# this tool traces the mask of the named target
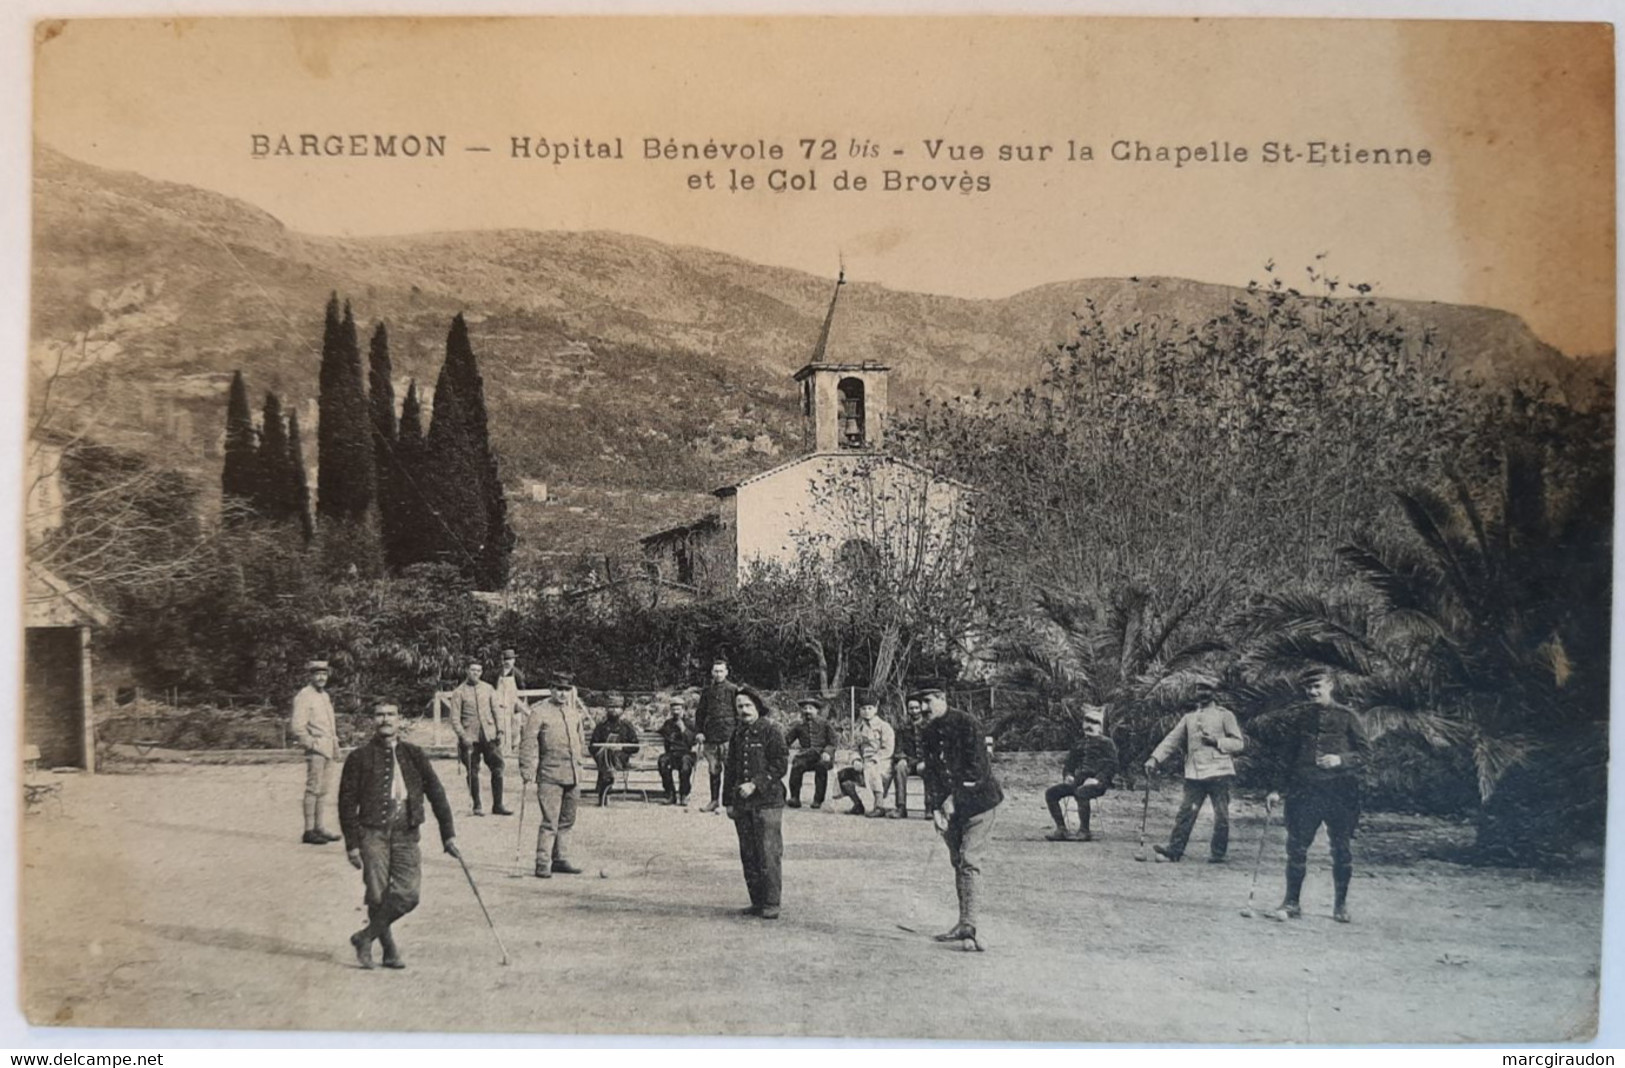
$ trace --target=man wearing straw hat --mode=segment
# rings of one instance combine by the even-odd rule
[[[305,665],[311,681],[297,693],[293,704],[291,734],[305,751],[306,781],[303,799],[304,833],[301,840],[303,844],[324,845],[340,838],[323,828],[322,807],[330,788],[331,765],[338,757],[335,716],[330,697],[326,691],[329,675],[329,663],[323,660],[312,660]]]

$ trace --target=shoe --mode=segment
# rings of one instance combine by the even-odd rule
[[[810,807],[815,810],[821,809],[823,806],[823,801],[814,801]]]
[[[747,916],[760,916],[762,913],[762,906],[752,905],[740,910],[740,915]]]
[[[342,835],[332,833],[324,829],[318,829],[316,834],[326,842],[337,842],[342,840]]]
[[[472,810],[472,816],[477,817],[483,817],[485,814],[481,808],[477,807]]]
[[[371,970],[375,967],[372,952],[371,939],[365,937],[363,930],[352,935],[349,940],[354,950],[359,967],[365,970]]]
[[[866,818],[887,818],[889,812],[885,807],[869,809],[865,814]]]
[[[1336,922],[1346,924],[1351,923],[1351,917],[1347,907],[1344,903],[1335,906],[1332,918]]]
[[[1071,840],[1072,836],[1068,830],[1059,827],[1044,836],[1046,841],[1059,842]]]
[[[760,909],[759,916],[765,920],[775,920],[779,918],[780,914],[779,908],[775,906],[765,906]]]
[[[680,807],[688,807],[689,803],[689,799],[687,795],[682,795],[677,802]]]
[[[317,831],[311,830],[303,833],[301,840],[301,844],[322,845],[327,844],[328,840]]]
[[[908,819],[908,812],[906,808],[900,808],[895,810],[891,814],[891,818],[900,819]]]
[[[1223,855],[1211,855],[1207,861],[1210,864],[1222,864],[1227,863],[1227,857]]]
[[[394,956],[385,955],[381,962],[384,968],[396,970],[403,970],[407,967],[404,962],[398,955]]]
[[[1095,838],[1090,830],[1083,830],[1073,835],[1073,840],[1081,842],[1092,842]]]
[[[549,865],[540,863],[535,866],[534,875],[537,878],[547,879],[552,877],[552,871]]]
[[[552,872],[563,874],[580,874],[584,870],[565,860],[553,860],[551,868]]]
[[[946,942],[963,941],[967,939],[975,940],[976,935],[975,928],[969,924],[959,923],[947,932],[932,936],[934,942]]]
[[[1296,903],[1283,902],[1275,911],[1267,914],[1269,918],[1277,922],[1284,922],[1290,919],[1298,919],[1301,915],[1301,907]]]
[[[865,807],[860,803],[856,803],[848,812],[849,815],[860,816],[866,816],[866,811]]]
[[[496,816],[510,816],[514,814],[513,811],[505,807],[498,806],[493,808],[492,814]]]
[[[1154,845],[1153,848],[1158,863],[1167,862],[1177,862],[1181,859],[1180,855],[1171,853],[1168,848],[1162,845]]]
[[[798,809],[802,806],[800,800],[796,798],[790,798],[786,800],[786,806],[790,808]]]
[[[702,807],[701,811],[709,813],[717,811],[719,807],[719,801],[716,799],[712,799],[709,803]]]

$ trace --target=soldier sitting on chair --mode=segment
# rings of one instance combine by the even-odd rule
[[[623,772],[629,767],[632,756],[639,750],[638,731],[622,715],[625,703],[624,696],[613,694],[608,697],[605,717],[594,729],[589,739],[589,749],[594,759],[598,773],[595,788],[600,808],[607,804],[607,797],[617,778],[617,772]]]
[[[821,808],[826,796],[829,770],[833,765],[836,746],[835,730],[828,720],[821,716],[822,704],[816,697],[807,696],[799,702],[802,717],[784,737],[788,747],[799,747],[799,751],[791,763],[788,807],[799,808],[803,778],[809,770],[814,776],[814,797],[811,808]]]

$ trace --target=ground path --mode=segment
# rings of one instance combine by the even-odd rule
[[[943,930],[954,918],[951,870],[929,823],[850,819],[831,806],[785,813],[785,916],[775,923],[737,916],[745,900],[732,827],[723,816],[626,800],[581,810],[576,858],[588,874],[545,881],[512,875],[517,817],[472,819],[462,790],[452,788],[460,842],[514,958],[505,969],[459,870],[426,829],[424,905],[399,927],[406,972],[358,970],[345,937],[364,922],[360,881],[337,845],[318,849],[297,843],[302,765],[157,766],[136,774],[67,777],[62,806],[26,818],[23,837],[24,1008],[33,1023],[58,1025],[890,1037],[1051,1041],[1192,1042],[1523,1042],[1585,1037],[1593,1030],[1602,903],[1600,874],[1549,876],[1394,857],[1411,821],[1375,817],[1357,842],[1352,926],[1331,922],[1329,858],[1317,842],[1300,921],[1284,925],[1241,917],[1263,809],[1238,804],[1229,865],[1134,863],[1140,799],[1120,790],[1098,804],[1096,843],[1047,843],[1039,777],[1011,763],[987,881],[986,954],[966,954],[900,929]],[[1277,819],[1267,847],[1258,903],[1278,901],[1285,843]],[[1168,783],[1153,798],[1152,827],[1165,835],[1179,792]],[[436,762],[443,781],[457,780],[454,763]],[[1205,813],[1193,841],[1206,842]]]

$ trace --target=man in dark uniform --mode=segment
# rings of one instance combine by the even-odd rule
[[[805,774],[810,771],[814,777],[815,796],[811,808],[818,809],[822,807],[827,791],[829,770],[833,765],[836,746],[836,736],[833,726],[821,714],[824,705],[817,697],[807,696],[799,701],[801,720],[792,727],[785,737],[787,747],[799,747],[799,751],[791,762],[789,796],[786,803],[788,807],[799,809],[802,784]]]
[[[1066,841],[1074,838],[1067,828],[1060,803],[1069,796],[1076,801],[1079,823],[1076,841],[1092,841],[1091,824],[1091,801],[1107,792],[1118,768],[1118,752],[1115,744],[1104,732],[1104,707],[1090,705],[1085,708],[1083,735],[1067,756],[1063,770],[1063,782],[1048,789],[1044,798],[1056,829],[1045,837],[1051,841]]]
[[[926,686],[913,693],[926,707],[928,720],[920,734],[926,809],[948,847],[959,904],[959,919],[953,929],[933,937],[939,942],[962,941],[969,948],[982,949],[976,929],[980,872],[986,855],[997,810],[1003,799],[1002,789],[991,771],[991,757],[980,723],[967,712],[949,711],[944,689]]]
[[[696,733],[686,718],[686,704],[681,696],[675,695],[670,699],[668,719],[658,729],[665,750],[659,756],[657,763],[667,805],[687,806],[696,759],[694,753]],[[674,785],[673,774],[675,768],[678,774],[678,784]]]
[[[390,927],[419,904],[421,884],[420,825],[425,821],[424,803],[426,796],[438,823],[445,853],[459,857],[451,810],[443,788],[422,748],[398,739],[399,709],[392,703],[378,703],[374,709],[376,724],[374,739],[350,752],[342,768],[339,796],[339,818],[350,864],[363,872],[369,923],[349,939],[361,968],[373,968],[372,942],[381,942],[385,968],[405,968]]]
[[[751,687],[741,687],[736,698],[738,724],[729,742],[725,782],[722,793],[727,815],[735,821],[743,872],[752,904],[743,913],[771,920],[780,916],[782,877],[782,819],[785,803],[784,777],[788,768],[788,751],[781,730],[767,718],[768,708],[762,697]]]
[[[1307,689],[1311,704],[1295,719],[1285,752],[1287,848],[1286,890],[1284,900],[1270,918],[1283,922],[1301,915],[1300,892],[1307,871],[1307,854],[1322,822],[1326,825],[1332,854],[1335,895],[1333,919],[1341,923],[1351,922],[1346,901],[1353,870],[1351,841],[1357,826],[1360,808],[1360,774],[1369,756],[1370,742],[1358,715],[1335,700],[1333,679],[1322,671],[1307,676]],[[1280,798],[1273,792],[1269,798],[1271,805]]]
[[[894,750],[891,760],[891,777],[895,807],[891,814],[893,818],[907,819],[908,814],[907,803],[908,779],[911,774],[918,774],[921,765],[919,736],[922,728],[923,707],[922,702],[912,697],[905,702],[905,714],[895,728]]]
[[[637,729],[622,716],[625,700],[620,694],[611,694],[607,699],[605,717],[594,729],[589,740],[589,749],[597,767],[597,780],[595,786],[599,807],[606,805],[608,794],[616,779],[616,771],[626,771],[633,755],[640,749]]]
[[[736,702],[739,686],[729,680],[729,667],[726,659],[719,654],[714,660],[711,670],[711,680],[702,692],[696,712],[697,743],[707,762],[710,791],[710,800],[702,811],[717,812],[721,802],[723,768],[726,762],[727,748],[736,723]]]

